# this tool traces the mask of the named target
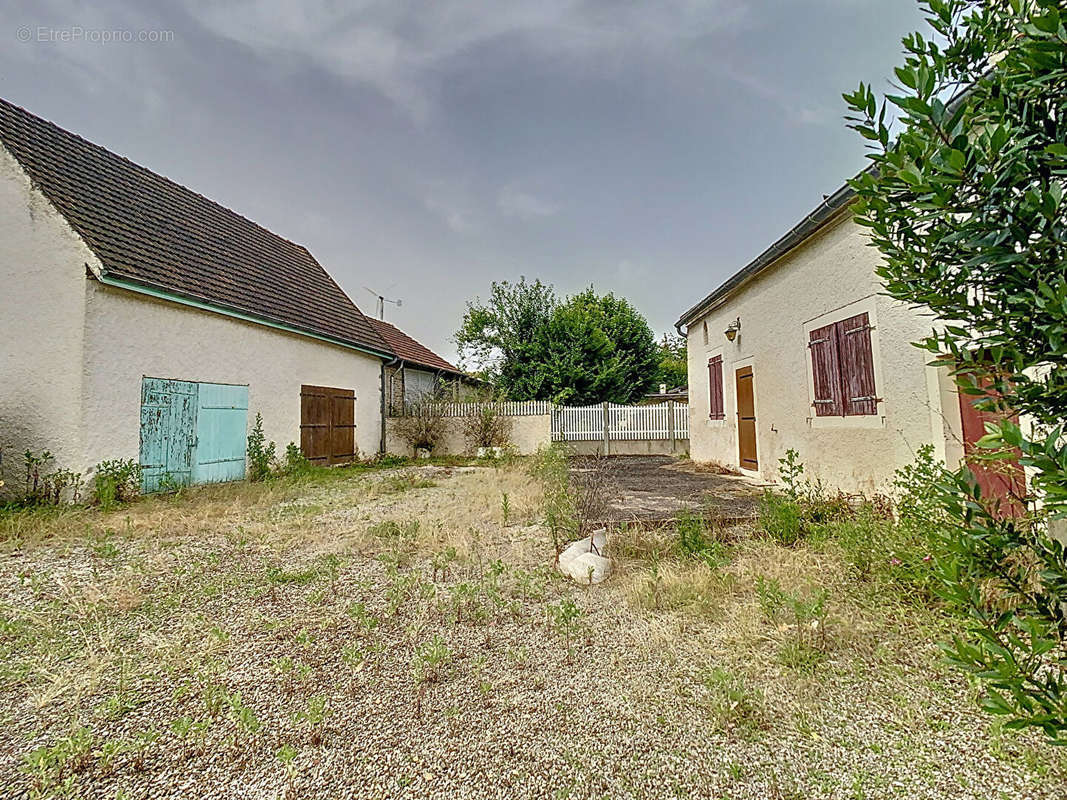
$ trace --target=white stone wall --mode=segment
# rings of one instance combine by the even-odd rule
[[[58,467],[78,464],[82,450],[80,405],[82,392],[83,298],[86,264],[97,264],[95,257],[45,198],[31,187],[31,181],[7,150],[0,146],[0,443],[5,455],[0,477],[12,490],[22,485],[22,453],[28,449],[38,452],[47,449],[54,454]]]
[[[954,465],[958,459],[959,409],[947,370],[926,366],[930,356],[909,344],[930,333],[934,320],[886,297],[874,271],[880,255],[867,244],[866,232],[845,215],[755,278],[717,308],[688,326],[690,417],[690,451],[693,459],[737,466],[735,370],[743,366],[753,367],[759,477],[769,480],[777,478],[778,461],[790,447],[797,450],[810,475],[847,491],[874,491],[888,488],[894,470],[912,461],[920,445],[933,442],[937,456]],[[877,395],[883,399],[877,417],[815,418],[808,338],[810,329],[863,312],[871,316]],[[722,354],[725,420],[709,419],[708,358]],[[740,317],[741,332],[732,343],[723,335],[729,324]]]
[[[539,415],[511,416],[506,417],[510,427],[510,443],[519,455],[530,455],[551,444],[551,414]],[[463,434],[463,419],[458,417],[445,419],[445,434],[442,441],[434,451],[434,455],[472,455]],[[386,420],[387,434],[386,451],[396,455],[413,456],[412,449],[394,430],[397,418],[391,417]]]
[[[249,426],[261,412],[267,438],[276,442],[280,456],[289,441],[299,444],[300,386],[305,384],[355,389],[356,395],[356,441],[361,457],[374,456],[380,449],[380,359],[307,337],[107,286],[94,281],[85,281],[85,386],[84,390],[85,466],[110,458],[137,458],[139,447],[141,381],[144,376],[206,382],[249,384]]]

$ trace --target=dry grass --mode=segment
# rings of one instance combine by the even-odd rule
[[[1002,733],[973,709],[968,686],[941,666],[932,639],[948,625],[933,612],[873,595],[854,581],[833,548],[779,547],[739,527],[708,532],[708,551],[698,557],[681,549],[675,529],[627,527],[610,543],[618,573],[600,588],[565,584],[550,569],[552,545],[540,522],[542,492],[521,463],[494,468],[437,467],[339,471],[268,483],[206,487],[142,501],[110,512],[86,509],[6,516],[0,522],[0,782],[12,795],[182,797],[205,795],[243,797],[610,796],[851,797],[931,797],[1063,797],[1064,759],[1033,737]],[[769,620],[756,589],[762,579],[791,594],[826,589],[826,654],[809,668],[799,669],[779,658],[794,633],[786,619]]]

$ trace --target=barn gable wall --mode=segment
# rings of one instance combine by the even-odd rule
[[[0,331],[0,445],[4,450],[2,478],[12,490],[22,485],[22,452],[51,450],[57,467],[74,467],[82,462],[81,416],[85,265],[98,265],[94,255],[41,193],[32,187],[30,179],[7,150],[0,146],[0,294],[3,298]]]

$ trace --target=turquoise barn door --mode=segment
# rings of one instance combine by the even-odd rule
[[[196,422],[196,447],[192,478],[194,483],[209,483],[238,480],[245,478],[245,462],[247,435],[248,385],[199,383]]]
[[[148,493],[191,483],[193,479],[194,452],[196,448],[196,425],[198,394],[197,384],[192,382],[145,377],[142,383],[141,409],[140,462],[142,473],[142,491]]]

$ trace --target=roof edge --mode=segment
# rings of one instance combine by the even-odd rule
[[[702,300],[681,315],[675,325],[680,334],[681,326],[689,323],[707,311],[719,301],[724,299],[797,247],[833,220],[856,198],[856,192],[846,183],[828,196],[796,225]]]
[[[259,325],[311,338],[357,351],[383,360],[394,361],[397,357],[394,353],[378,351],[322,333],[301,328],[240,309],[228,307],[188,295],[181,294],[165,288],[131,280],[111,277],[106,271],[95,277],[102,284],[211,312]]]
[[[414,369],[418,369],[422,371],[438,373],[443,373],[455,376],[462,379],[466,379],[475,380],[468,374],[458,369],[446,369],[432,365],[427,364],[403,357],[399,355],[395,357],[398,364],[404,367],[409,366]]]

